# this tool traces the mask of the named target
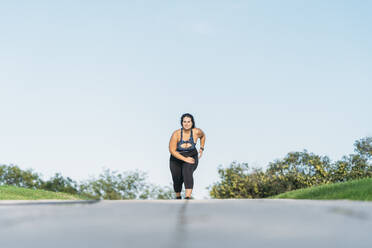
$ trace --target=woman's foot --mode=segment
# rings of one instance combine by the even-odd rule
[[[184,198],[186,199],[191,199],[191,198],[187,196],[187,197]]]
[[[176,199],[182,199],[182,197],[181,196],[177,196]]]

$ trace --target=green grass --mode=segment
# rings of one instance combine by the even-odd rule
[[[58,200],[87,200],[83,198],[76,195],[69,194],[65,193],[55,192],[43,190],[37,190],[18,187],[12,186],[0,186],[0,200],[39,200],[43,199]]]
[[[366,178],[364,179],[356,180],[340,183],[330,184],[324,185],[303,189],[291,191],[284,193],[271,197],[275,199],[314,199],[325,200],[342,199],[355,200],[368,201],[372,201],[372,178]]]

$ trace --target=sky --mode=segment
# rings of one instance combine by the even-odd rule
[[[333,161],[354,152],[354,141],[372,135],[371,95],[372,91],[372,1],[337,1],[333,0],[293,1],[89,1],[19,1],[0,2],[0,164],[14,164],[23,169],[31,168],[46,178],[58,172],[77,181],[98,175],[106,168],[120,172],[137,170],[147,173],[147,181],[162,186],[172,186],[168,145],[172,132],[180,127],[180,118],[183,113],[193,113],[196,126],[206,133],[205,151],[194,174],[193,198],[209,199],[207,187],[219,181],[218,166],[226,168],[234,161],[247,163],[251,166],[266,168],[269,163],[282,158],[289,152],[307,150],[319,155],[328,155]]]

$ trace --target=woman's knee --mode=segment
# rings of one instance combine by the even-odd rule
[[[185,179],[184,185],[185,183],[185,189],[192,189],[194,184],[194,181],[192,177],[190,179],[189,177],[186,181]]]

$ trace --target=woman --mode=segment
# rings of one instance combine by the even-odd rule
[[[193,187],[193,173],[197,167],[198,163],[198,159],[202,156],[204,150],[205,138],[204,132],[200,129],[195,127],[195,122],[193,116],[188,113],[182,115],[181,120],[181,128],[173,132],[169,144],[169,150],[171,154],[170,159],[170,168],[172,175],[173,183],[173,187],[176,193],[176,199],[182,199],[181,196],[182,184],[185,183],[185,199],[191,199],[191,195]],[[197,139],[200,139],[200,143],[199,158],[198,156],[198,152],[196,148]]]

